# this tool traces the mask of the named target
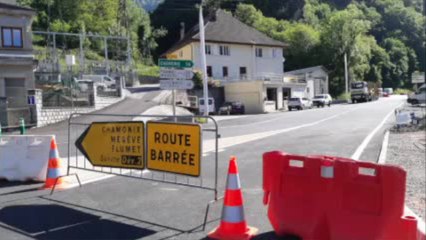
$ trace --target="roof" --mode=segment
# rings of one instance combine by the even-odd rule
[[[285,47],[289,45],[273,39],[253,28],[243,23],[229,13],[219,9],[216,13],[208,17],[207,21],[205,21],[205,42],[212,42],[234,44],[256,45],[276,47]],[[184,37],[184,38],[171,47],[165,54],[173,52],[177,50],[191,42],[200,40],[199,31],[199,26],[197,23]]]
[[[292,71],[288,71],[284,73],[287,75],[295,75],[309,73],[317,70],[321,70],[327,73],[328,73],[328,71],[324,66],[320,65],[319,66],[315,66],[301,69],[294,70]]]
[[[11,4],[1,3],[0,1],[0,9],[14,10],[27,11],[31,12],[35,12],[36,11],[30,8],[24,7],[23,7]]]

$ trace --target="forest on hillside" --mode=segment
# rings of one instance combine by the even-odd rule
[[[238,19],[275,39],[290,44],[285,51],[285,71],[317,65],[323,65],[329,70],[332,95],[338,95],[344,91],[344,53],[348,55],[349,76],[352,81],[365,81],[382,83],[383,87],[410,88],[411,74],[416,71],[425,71],[425,18],[422,14],[424,0],[245,0],[203,0],[206,16],[221,8],[233,13]],[[115,0],[17,0],[21,5],[34,8],[37,12],[32,30],[85,33],[108,35],[130,36],[132,44],[132,53],[135,63],[147,65],[155,63],[159,55],[163,53],[179,39],[180,23],[184,21],[187,31],[198,22],[197,6],[201,0]],[[68,47],[77,47],[75,42],[68,41]],[[98,46],[98,54],[102,55],[102,46]],[[146,6],[150,13],[141,8]]]
[[[423,5],[423,0],[290,0],[286,1],[278,0],[246,0],[242,1],[230,0],[206,0],[206,14],[219,7],[231,12],[243,22],[255,28],[273,38],[290,44],[289,48],[285,50],[285,71],[317,65],[324,65],[330,72],[332,94],[337,95],[344,91],[344,53],[348,55],[349,76],[352,81],[365,81],[382,83],[383,87],[404,88],[411,87],[411,74],[415,71],[425,71],[425,18],[422,13]],[[195,25],[199,19],[194,5],[200,1],[165,0],[151,15],[151,20],[154,27],[165,27],[168,31],[167,36],[158,40],[159,46],[156,51],[157,55],[164,52],[168,47],[179,39],[179,22],[185,22],[188,27]]]

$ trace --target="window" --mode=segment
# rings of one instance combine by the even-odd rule
[[[228,77],[228,67],[224,66],[222,70],[223,70],[223,77]]]
[[[205,47],[205,51],[207,55],[211,55],[212,53],[211,49],[211,45],[206,45]]]
[[[20,28],[16,28],[2,27],[1,30],[2,42],[2,46],[8,48],[8,47],[13,48],[22,48],[23,46],[22,34],[22,30]]]
[[[230,55],[230,51],[229,46],[221,46],[220,45],[219,50],[220,55],[228,56]]]
[[[278,49],[274,48],[272,50],[272,56],[273,58],[277,58],[278,56]]]
[[[212,66],[207,66],[207,75],[208,77],[212,77]]]
[[[181,57],[182,59],[183,55],[183,51],[181,50],[179,53],[179,57]]]
[[[256,48],[255,53],[256,51],[256,57],[263,57],[263,49],[261,48]]]

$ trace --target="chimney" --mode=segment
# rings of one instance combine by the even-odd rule
[[[186,23],[182,22],[179,24],[181,25],[180,36],[180,40],[182,40],[184,38],[185,34],[185,24]]]

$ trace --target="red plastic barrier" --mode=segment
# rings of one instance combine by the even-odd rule
[[[324,156],[313,156],[307,157],[277,152],[270,152],[263,155],[263,172],[264,204],[269,205],[268,216],[275,231],[278,235],[293,234],[305,239],[329,240],[334,239],[357,240],[361,239],[366,240],[389,239],[420,240],[417,236],[417,220],[408,216],[403,216],[404,208],[405,186],[406,172],[398,167],[356,161],[348,159]]]

